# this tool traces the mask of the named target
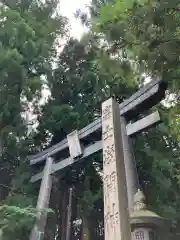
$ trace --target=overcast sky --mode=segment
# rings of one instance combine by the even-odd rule
[[[91,0],[60,0],[60,13],[68,18],[70,22],[71,28],[71,35],[79,39],[86,30],[85,27],[82,26],[81,22],[74,17],[74,12],[75,14],[76,10],[80,9],[83,11],[87,11],[86,5],[90,4]],[[40,102],[40,103],[44,103],[45,102],[49,95],[49,90],[46,89],[46,87],[42,90],[42,94],[43,96]]]
[[[59,0],[60,2],[60,13],[65,16],[69,18],[70,23],[71,27],[71,34],[72,36],[78,38],[79,40],[85,30],[86,32],[86,30],[82,25],[80,21],[80,20],[75,19],[74,14],[76,11],[76,10],[80,9],[83,11],[87,11],[86,5],[90,4],[91,0]],[[40,104],[42,104],[45,102],[49,95],[49,90],[45,87],[42,91],[42,99],[40,100]],[[31,121],[35,120],[36,122],[36,116],[32,114],[30,110],[29,111],[25,113],[25,117],[28,122]],[[36,127],[36,125],[33,126]]]
[[[85,30],[85,28],[81,25],[80,21],[74,18],[74,13],[75,13],[77,9],[82,9],[80,10],[86,11],[86,5],[87,5],[92,1],[90,0],[60,0],[60,10],[61,14],[69,18],[71,26],[71,32],[72,36],[79,38],[80,38],[82,34]]]

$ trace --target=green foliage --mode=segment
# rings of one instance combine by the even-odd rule
[[[33,214],[33,208],[27,206],[33,206],[36,194],[29,184],[30,171],[29,164],[26,157],[33,147],[33,140],[28,131],[29,127],[24,116],[30,108],[37,109],[41,95],[41,91],[44,80],[52,68],[52,61],[56,55],[55,43],[57,38],[64,36],[66,29],[66,20],[56,12],[58,1],[43,1],[45,2],[31,0],[19,1],[4,0],[0,5],[0,100],[0,161],[0,180],[1,224],[4,232],[3,239],[28,239],[28,235],[32,220]]]
[[[22,233],[22,229],[30,230],[30,227],[34,226],[32,225],[33,221],[37,215],[35,209],[31,207],[27,207],[23,208],[16,206],[15,206],[4,205],[0,206],[0,217],[1,219],[0,224],[0,228],[3,233],[4,236],[5,234],[5,240],[8,233],[9,236],[13,236],[16,231],[16,235],[20,230]]]
[[[179,81],[179,27],[178,0],[168,1],[126,0],[93,0],[90,7],[91,19],[87,19],[87,15],[81,16],[84,23],[88,23],[89,31],[81,40],[68,39],[61,53],[57,54],[58,38],[65,35],[66,29],[66,20],[57,14],[57,0],[43,2],[44,3],[31,0],[19,1],[3,0],[4,4],[0,6],[0,142],[2,149],[0,160],[1,189],[0,226],[6,239],[28,239],[34,218],[38,215],[34,209],[37,193],[29,183],[31,172],[26,158],[29,152],[40,150],[65,138],[68,133],[75,129],[80,129],[101,115],[101,102],[113,95],[120,103],[137,90],[144,80],[143,73],[150,77],[159,76],[169,83],[168,95],[173,94],[172,103],[168,102],[168,107],[157,106],[162,113],[164,124],[141,134],[133,140],[140,182],[146,194],[149,207],[163,216],[179,220],[180,178],[179,161],[180,151],[179,144],[176,138],[179,137],[180,116],[179,95],[180,88]],[[102,224],[103,217],[95,214],[103,211],[102,183],[100,175],[102,168],[102,156],[98,154],[87,159],[86,163],[64,173],[65,190],[70,186],[74,186],[76,202],[81,211],[76,214],[76,218],[94,218]],[[23,113],[29,110],[30,103],[37,115],[38,125],[36,133],[29,134],[27,122],[24,121]],[[51,96],[44,106],[38,106],[42,88],[44,82],[49,88]],[[58,219],[61,219],[58,200],[54,199],[52,204]],[[55,59],[55,66],[52,70],[52,63]],[[59,226],[57,221],[52,227]]]
[[[178,6],[179,0],[169,1],[162,1],[160,2],[155,0],[151,1],[141,1],[133,0],[123,1],[117,0],[106,5],[100,10],[99,17],[94,19],[94,24],[97,28],[97,31],[103,32],[106,38],[111,44],[114,43],[118,47],[116,50],[120,49],[125,51],[128,57],[140,64],[142,70],[152,75],[159,75],[170,83],[169,88],[170,86],[173,92],[177,92],[179,88],[178,74],[179,70],[179,21]]]
[[[175,103],[175,106],[171,108],[169,119],[169,123],[171,127],[170,129],[172,134],[178,137],[179,142],[180,140],[180,106],[178,102],[176,105]]]
[[[84,38],[79,42],[76,40],[70,39],[57,60],[57,67],[48,79],[48,83],[51,93],[51,98],[46,105],[42,107],[41,111],[42,113],[39,117],[39,123],[37,141],[42,141],[42,138],[46,139],[49,135],[50,132],[53,136],[57,134],[59,139],[54,141],[59,141],[65,137],[67,133],[71,132],[74,129],[80,128],[91,122],[96,117],[100,116],[100,107],[103,100],[113,95],[118,98],[120,95],[120,101],[133,92],[136,87],[136,73],[133,73],[128,63],[124,61],[119,63],[117,60],[110,61],[107,55],[98,48],[98,43]],[[109,65],[111,64],[112,68]]]
[[[141,134],[134,139],[134,150],[136,158],[141,186],[142,186],[145,192],[149,206],[155,211],[161,215],[168,218],[175,219],[179,219],[179,213],[177,210],[179,207],[180,189],[179,180],[180,172],[178,167],[179,163],[180,149],[179,145],[176,139],[170,135],[168,127],[164,124],[161,124],[158,128],[152,129],[145,133]]]
[[[31,230],[33,226],[35,220],[38,216],[50,213],[51,212],[52,214],[52,210],[48,209],[43,210],[38,212],[35,208],[31,206],[27,206],[28,197],[23,197],[19,195],[19,199],[21,202],[17,203],[16,201],[16,207],[15,205],[13,206],[4,204],[0,206],[0,232],[2,232],[2,235],[4,240],[9,239],[16,237],[16,239],[20,238],[23,235],[24,238],[28,238]],[[24,203],[22,204],[22,200],[24,200]]]
[[[179,100],[180,84],[179,75],[179,1],[163,1],[129,0],[125,1],[121,0],[111,1],[106,2],[104,1],[93,1],[92,24],[92,29],[102,40],[107,42],[107,47],[110,57],[115,56],[120,56],[130,61],[138,71],[140,75],[145,75],[153,78],[158,76],[168,82],[168,90],[167,94],[168,98],[165,103],[166,107],[163,108],[163,117],[164,125],[141,135],[135,139],[135,153],[138,164],[138,170],[141,184],[148,198],[148,202],[151,207],[162,215],[167,217],[179,219],[178,208],[179,210],[179,176],[180,174],[178,165],[179,159],[179,145],[178,141],[180,135],[179,130],[179,113],[180,115]]]
[[[36,144],[42,148],[47,145],[50,136],[50,145],[58,142],[64,139],[68,133],[75,129],[80,129],[101,115],[101,102],[113,95],[117,100],[121,101],[131,95],[137,88],[137,73],[132,71],[128,62],[122,61],[115,59],[111,61],[106,53],[101,49],[99,44],[90,33],[89,35],[83,37],[81,41],[70,39],[58,57],[57,64],[52,76],[48,76],[48,84],[51,92],[51,96],[47,103],[42,108],[38,119],[39,121],[36,138]],[[102,170],[102,162],[101,155],[99,154],[96,156],[92,156],[83,164],[72,170],[63,174],[65,174],[66,187],[73,185],[75,189],[76,207],[73,203],[74,208],[78,207],[76,218],[90,218],[96,216],[96,213],[103,213],[102,182],[98,172]],[[53,203],[53,209],[55,210],[57,218],[61,219],[59,211],[58,203]],[[103,222],[103,215],[99,214],[96,218],[97,221]],[[58,226],[59,222],[55,221],[53,224]],[[57,159],[61,158],[60,154]]]
[[[79,185],[81,185],[77,187],[81,188],[81,191],[78,191],[78,206],[80,214],[80,216],[82,216],[88,219],[90,217],[95,214],[99,211],[102,211],[103,199],[102,179],[101,175],[102,167],[101,160],[100,162],[101,157],[98,153],[97,156],[92,156],[89,160],[93,162],[86,163],[84,171],[82,181]]]

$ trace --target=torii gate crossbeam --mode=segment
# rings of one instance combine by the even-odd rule
[[[137,177],[135,171],[136,166],[132,158],[130,145],[129,144],[129,137],[160,122],[160,117],[158,111],[155,112],[133,123],[131,121],[128,125],[127,122],[131,120],[150,108],[155,105],[163,99],[165,95],[166,85],[162,80],[156,80],[158,81],[153,81],[146,85],[141,89],[129,98],[119,105],[119,110],[115,106],[115,113],[117,117],[121,115],[121,119],[119,123],[121,125],[120,130],[122,138],[123,160],[125,167],[126,182],[127,184],[128,200],[129,212],[132,207],[133,203],[132,199],[134,194],[137,188]],[[71,148],[75,147],[69,145],[68,139],[65,139],[59,143],[47,149],[42,152],[35,155],[29,157],[30,163],[32,165],[37,165],[45,160],[46,160],[45,169],[47,169],[47,165],[49,161],[51,162],[51,168],[49,168],[49,172],[45,174],[45,170],[31,177],[31,182],[35,182],[42,179],[40,193],[38,201],[43,203],[41,207],[37,204],[41,210],[44,206],[45,208],[44,201],[47,206],[47,202],[42,200],[44,197],[49,196],[51,190],[47,185],[47,190],[43,185],[44,179],[47,179],[47,174],[51,174],[55,172],[63,169],[71,165],[79,162],[88,156],[102,149],[102,140],[97,138],[94,144],[94,140],[90,141],[85,141],[89,143],[87,143],[82,152],[82,154],[78,155],[81,151],[79,151],[82,140],[92,137],[95,133],[99,132],[102,135],[102,123],[100,118],[95,121],[79,131],[74,135],[76,141],[79,149],[78,148],[79,153],[74,155],[79,157],[75,159],[72,155],[70,157],[63,159],[56,163],[48,159],[56,153],[65,149],[69,150],[71,155]],[[45,229],[39,229],[42,227],[35,226],[34,231],[35,236],[40,236],[40,233]],[[105,130],[103,130],[103,134],[107,134]],[[31,240],[35,240],[37,238],[31,238]],[[112,110],[114,105],[115,103],[112,104]],[[110,129],[107,129],[107,133],[108,133]],[[114,159],[119,158],[118,155]],[[117,140],[115,140],[115,141],[117,145]],[[123,209],[121,206],[119,209]],[[124,237],[120,238],[124,240]],[[117,129],[117,122],[116,127]],[[104,135],[103,140],[104,142]],[[104,154],[104,148],[103,151]]]

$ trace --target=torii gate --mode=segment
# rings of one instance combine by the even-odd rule
[[[162,100],[165,96],[166,85],[161,79],[147,84],[128,99],[123,102],[119,105],[111,98],[102,104],[102,118],[100,118],[79,131],[75,131],[68,135],[66,139],[55,145],[39,153],[29,157],[30,165],[36,165],[44,162],[44,170],[31,177],[31,183],[41,180],[41,185],[37,205],[37,210],[48,208],[52,184],[51,174],[61,170],[79,162],[96,152],[103,150],[104,194],[104,209],[105,231],[105,240],[131,240],[129,214],[133,208],[133,198],[138,188],[138,180],[135,161],[131,151],[130,138],[134,135],[161,122],[158,110],[145,117],[133,123],[133,119],[137,117],[142,113],[150,109]],[[38,217],[35,225],[30,236],[30,240],[43,239],[43,236],[47,217],[43,215]],[[63,150],[69,150],[69,157],[56,163],[53,160],[52,156]],[[87,142],[84,144],[82,149],[82,142]],[[98,136],[102,134],[102,139]],[[94,137],[96,140],[94,143]]]

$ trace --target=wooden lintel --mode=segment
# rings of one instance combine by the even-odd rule
[[[75,131],[74,131],[67,135],[67,138],[69,150],[70,156],[74,159],[82,155],[82,151],[79,139],[78,132],[76,129]]]
[[[132,124],[128,124],[127,127],[126,126],[128,136],[131,136],[152,126],[153,125],[158,124],[160,121],[160,116],[157,110],[156,112],[155,112]],[[76,162],[77,163],[90,155],[99,151],[102,149],[102,142],[101,140],[89,146],[84,149],[83,154]],[[75,163],[73,159],[70,157],[63,160],[53,164],[52,171],[52,173],[65,169],[65,168],[70,166]],[[31,181],[32,183],[37,181],[41,179],[43,174],[42,172],[41,172],[37,174],[33,176],[32,175]]]
[[[127,127],[127,135],[129,136],[139,133],[141,131],[153,126],[155,124],[159,124],[161,121],[160,116],[158,111],[157,111],[153,113],[144,118],[137,121],[138,122],[128,124]]]
[[[120,113],[120,114],[125,116],[126,118],[130,119],[135,116],[144,111],[149,109],[163,99],[165,95],[166,85],[163,80],[156,80],[158,81],[153,81],[146,85],[134,94],[128,99],[119,105]],[[47,156],[51,156],[64,149],[68,148],[68,143],[66,138],[59,143],[37,154],[28,157],[30,161],[30,164],[33,165],[40,162],[45,160]],[[96,131],[100,131],[102,126],[101,119],[101,117],[78,132],[79,138],[79,139],[83,139],[91,134]]]
[[[84,149],[82,157],[81,157],[74,162],[74,160],[70,157],[58,162],[53,164],[52,168],[52,172],[50,173],[54,173],[72,165],[73,164],[78,163],[84,159],[85,158],[96,152],[100,151],[102,148],[102,142],[100,141],[97,142],[89,146]],[[32,176],[30,181],[32,182],[32,183],[37,181],[41,179],[43,175],[43,172],[40,172],[33,176]]]

